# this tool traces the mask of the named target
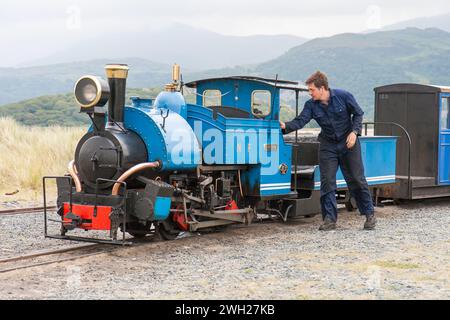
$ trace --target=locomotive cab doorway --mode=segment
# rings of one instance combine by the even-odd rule
[[[439,159],[438,163],[439,173],[439,184],[444,185],[450,185],[450,93],[440,94],[440,111],[439,138]]]

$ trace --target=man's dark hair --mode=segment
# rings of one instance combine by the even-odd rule
[[[320,88],[323,86],[326,90],[329,90],[328,79],[325,73],[319,72],[321,71],[317,71],[308,78],[305,83],[306,83],[306,85],[314,84],[315,87]]]

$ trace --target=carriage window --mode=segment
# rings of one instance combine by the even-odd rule
[[[257,117],[264,117],[270,114],[271,108],[271,95],[270,91],[262,90],[255,90],[257,91],[253,91],[252,96],[252,107],[251,105],[253,115]]]
[[[444,129],[450,129],[450,116],[449,112],[450,106],[450,97],[446,97],[448,98],[442,98],[442,102],[441,117],[440,121],[441,123],[441,130]]]
[[[221,91],[219,90],[205,90],[203,93],[203,105],[204,107],[217,106],[221,106],[221,97],[222,99]]]

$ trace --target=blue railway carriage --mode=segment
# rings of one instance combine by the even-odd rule
[[[242,76],[199,80],[182,85],[179,66],[174,66],[172,82],[154,99],[131,97],[131,105],[125,105],[126,82],[129,70],[128,65],[106,65],[107,80],[94,76],[83,76],[75,85],[75,96],[81,111],[92,120],[92,126],[80,140],[76,148],[74,158],[68,165],[69,175],[62,177],[44,177],[44,204],[46,200],[46,180],[56,179],[58,189],[57,210],[60,220],[48,219],[45,208],[45,236],[54,238],[84,241],[123,243],[128,233],[137,238],[158,232],[164,239],[174,239],[180,232],[220,228],[235,223],[248,224],[258,219],[280,217],[285,221],[290,218],[320,213],[317,150],[317,142],[301,143],[297,137],[292,141],[282,135],[279,123],[281,89],[294,93],[298,113],[299,94],[307,90],[296,82]],[[370,186],[375,187],[395,182],[396,137],[377,136],[362,138],[363,155]],[[76,235],[77,230],[107,231],[109,238],[100,240]],[[182,93],[183,88],[196,88],[196,102],[188,105]],[[47,223],[60,223],[60,235],[48,234]],[[338,172],[340,192],[345,192],[345,183]],[[119,242],[119,229],[122,236]]]

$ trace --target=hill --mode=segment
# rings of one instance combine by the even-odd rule
[[[304,81],[310,74],[319,69],[329,75],[331,86],[343,88],[352,92],[366,112],[366,120],[373,119],[373,88],[385,84],[401,82],[450,85],[450,33],[437,29],[426,29],[408,28],[403,30],[386,31],[363,34],[342,34],[331,37],[315,39],[293,48],[278,58],[260,64],[218,69],[200,72],[194,72],[183,69],[184,80],[188,81],[208,77],[227,75],[252,75],[272,77],[278,74],[280,79]],[[93,61],[13,70],[8,73],[0,73],[0,105],[12,101],[17,101],[36,96],[70,92],[75,82],[82,74],[103,72],[103,65],[112,60],[95,60]],[[128,83],[129,87],[142,88],[160,87],[170,81],[170,66],[134,58],[121,60],[130,64],[131,69]],[[2,110],[18,108],[23,111],[24,104],[30,105],[30,101],[8,106]],[[20,114],[18,110],[16,116]]]
[[[79,112],[80,108],[77,104],[72,93],[53,95],[39,97],[16,103],[0,106],[0,117],[7,117],[15,119],[19,123],[30,126],[85,126],[90,124],[90,120],[86,115]],[[127,89],[127,101],[130,96],[151,97],[155,97],[159,93],[160,89]]]
[[[445,14],[427,17],[423,17],[404,21],[383,27],[382,30],[395,30],[413,27],[422,29],[431,28],[438,28],[445,31],[450,32],[450,13],[445,13]]]
[[[315,39],[290,50],[285,54],[274,60],[258,65],[252,72],[257,75],[272,76],[277,73],[282,78],[304,81],[314,71],[319,70],[328,73],[331,87],[338,87],[347,89],[352,92],[365,110],[368,119],[373,118],[373,88],[385,84],[401,82],[414,82],[428,84],[450,84],[450,77],[450,33],[437,29],[425,29],[409,28],[404,30],[388,31],[365,34],[342,34],[331,37]]]
[[[131,68],[127,82],[130,87],[149,88],[159,86],[170,81],[171,77],[171,66],[153,62],[144,59],[132,58],[125,58],[120,60],[103,59],[43,66],[23,68],[0,68],[0,105],[20,101],[31,98],[47,95],[62,94],[72,91],[77,80],[82,76],[88,74],[99,75],[105,79],[103,66],[108,63],[127,63]]]

